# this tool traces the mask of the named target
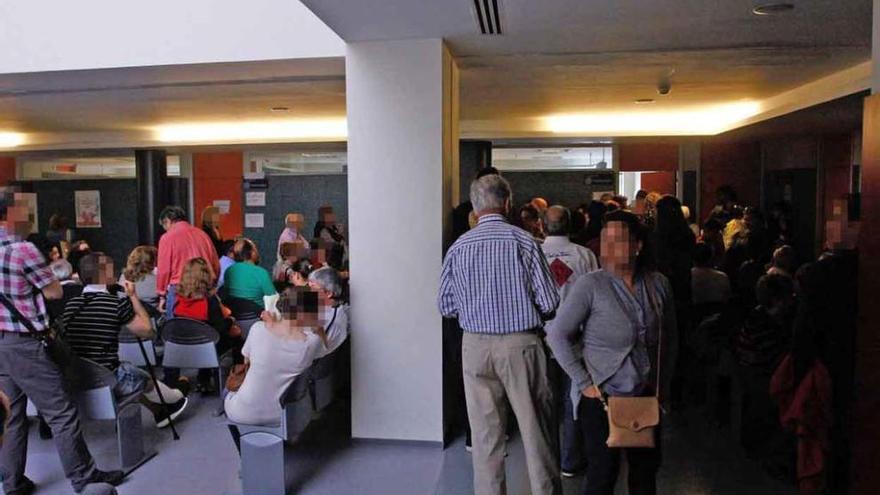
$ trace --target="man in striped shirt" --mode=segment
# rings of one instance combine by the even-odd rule
[[[504,439],[507,419],[506,402],[511,405],[522,434],[532,493],[539,494],[561,495],[557,429],[553,411],[553,398],[547,372],[547,358],[540,334],[544,322],[552,317],[559,302],[559,296],[543,253],[531,234],[507,222],[512,196],[509,184],[501,176],[489,175],[472,182],[470,195],[478,220],[477,226],[459,238],[448,251],[443,266],[438,304],[443,317],[457,318],[464,332],[462,348],[466,400],[473,441],[474,485],[476,495],[500,495],[506,493]]]

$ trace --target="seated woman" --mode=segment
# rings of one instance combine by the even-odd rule
[[[178,296],[173,310],[175,317],[189,318],[207,323],[217,330],[221,338],[218,344],[218,351],[224,352],[231,347],[230,340],[240,337],[240,331],[237,331],[231,311],[223,305],[212,289],[213,273],[207,261],[202,258],[194,258],[185,263],[178,289]]]
[[[349,333],[349,305],[343,301],[343,284],[341,278],[334,268],[324,267],[310,273],[308,277],[308,286],[318,293],[319,305],[322,314],[323,328],[325,329],[327,346],[318,354],[319,358],[332,353],[344,343]]]
[[[242,351],[249,368],[238,391],[228,393],[224,404],[226,415],[231,421],[244,424],[261,425],[278,423],[281,413],[280,398],[294,380],[312,364],[324,347],[324,334],[318,308],[319,294],[308,289],[292,288],[282,293],[276,306],[281,319],[274,318],[254,324]],[[238,430],[234,427],[230,427],[235,443],[239,446]]]
[[[126,266],[119,278],[119,285],[124,286],[126,281],[134,284],[139,296],[149,312],[158,314],[157,308],[159,301],[159,296],[156,290],[156,281],[158,252],[156,247],[145,245],[135,247],[128,256]]]
[[[237,262],[227,269],[224,278],[224,298],[237,316],[241,313],[236,308],[242,304],[235,304],[231,299],[242,300],[255,311],[262,308],[274,312],[274,305],[268,302],[278,295],[268,271],[259,266],[260,257],[256,245],[249,239],[244,238],[237,241],[234,250],[234,257]]]
[[[272,276],[273,282],[278,290],[284,290],[291,282],[292,273],[299,262],[304,259],[308,258],[309,252],[308,245],[301,241],[295,241],[291,242],[284,242],[281,246],[279,252],[280,259],[275,263]]]

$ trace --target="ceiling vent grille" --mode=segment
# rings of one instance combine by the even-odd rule
[[[473,0],[476,19],[479,29],[483,35],[498,35],[502,34],[502,28],[498,0]]]

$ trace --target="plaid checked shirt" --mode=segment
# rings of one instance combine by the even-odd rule
[[[44,298],[38,291],[56,280],[43,256],[33,244],[21,241],[16,237],[8,234],[0,227],[0,293],[10,300],[23,316],[31,321],[37,330],[44,330],[49,323]],[[27,328],[19,322],[15,322],[5,306],[0,305],[0,330],[18,332],[28,332]]]
[[[443,317],[458,318],[461,326],[466,332],[488,334],[504,334],[520,332],[541,327],[544,321],[554,313],[560,299],[546,260],[541,249],[529,233],[508,223],[502,215],[493,214],[481,217],[476,227],[459,238],[449,250],[443,264],[438,302]]]

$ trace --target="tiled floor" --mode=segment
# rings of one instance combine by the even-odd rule
[[[420,495],[461,495],[472,493],[471,459],[460,440],[444,451],[434,446],[347,440],[347,424],[330,415],[290,450],[289,493],[308,495]],[[136,471],[118,490],[122,494],[212,494],[239,493],[238,458],[222,418],[211,416],[219,404],[217,397],[194,397],[191,408],[181,419],[179,426],[182,440],[174,442],[168,430],[150,432],[150,439],[160,454]],[[681,416],[669,422],[664,444],[664,463],[659,480],[660,494],[717,495],[784,495],[796,493],[791,487],[768,478],[758,466],[747,460],[721,430],[711,428],[696,415],[688,415],[688,424]],[[67,494],[72,491],[63,476],[53,442],[40,440],[34,427],[30,439],[28,474],[38,485],[42,494]],[[521,443],[515,436],[510,442],[507,468],[509,495],[528,495],[529,490]],[[102,467],[109,467],[115,462],[115,444],[112,426],[91,424],[86,428],[89,444]],[[565,495],[580,494],[583,478],[565,480]]]

